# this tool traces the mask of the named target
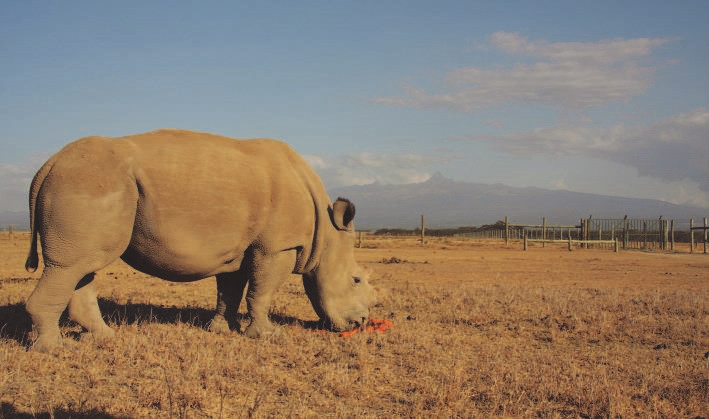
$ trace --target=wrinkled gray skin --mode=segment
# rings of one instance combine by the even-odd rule
[[[32,242],[25,268],[33,272],[38,267],[37,234],[40,239],[45,270],[25,305],[39,334],[33,349],[46,352],[62,343],[57,321],[68,304],[70,317],[96,336],[110,336],[114,333],[103,321],[97,303],[94,273],[120,258],[139,271],[171,281],[193,281],[216,275],[218,290],[217,311],[210,328],[216,331],[229,330],[226,318],[234,317],[248,283],[246,299],[251,321],[244,334],[252,338],[274,333],[268,314],[274,292],[291,273],[302,274],[306,292],[317,314],[334,330],[350,329],[366,321],[371,294],[367,278],[353,258],[353,230],[354,206],[343,198],[331,203],[320,180],[306,162],[284,143],[271,140],[241,141],[209,134],[172,130],[161,130],[149,133],[113,139],[92,136],[75,141],[50,158],[36,174],[30,189],[30,213]]]

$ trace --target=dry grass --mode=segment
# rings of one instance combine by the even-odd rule
[[[371,315],[394,320],[395,328],[385,334],[358,334],[350,338],[311,332],[308,323],[316,318],[296,276],[283,286],[271,315],[281,325],[282,335],[268,340],[250,340],[236,333],[221,336],[204,330],[216,298],[213,279],[191,284],[172,284],[139,274],[119,262],[97,274],[102,310],[117,333],[115,340],[82,339],[78,326],[65,322],[66,346],[49,355],[27,352],[31,325],[22,305],[39,277],[22,271],[28,242],[25,235],[11,241],[0,235],[0,417],[147,417],[384,416],[441,417],[445,416],[642,417],[705,417],[709,411],[709,266],[708,256],[591,250],[566,251],[562,247],[521,251],[520,245],[509,249],[495,242],[433,240],[423,249],[412,240],[368,240],[356,257],[373,271],[372,283],[380,288],[380,301]]]

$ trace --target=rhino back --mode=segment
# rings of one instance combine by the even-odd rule
[[[315,211],[310,183],[314,181],[312,171],[289,146],[275,140],[254,140],[240,141],[212,135],[170,130],[119,139],[114,142],[129,163],[139,195],[131,244],[123,259],[140,269],[161,277],[174,276],[195,279],[224,271],[236,270],[248,248],[256,248],[265,253],[297,248],[309,252],[315,228]]]

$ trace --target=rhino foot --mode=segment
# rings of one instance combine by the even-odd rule
[[[244,335],[250,338],[267,338],[269,337],[280,336],[283,332],[278,328],[271,326],[266,328],[258,326],[252,324],[246,328]]]
[[[109,339],[115,337],[115,333],[111,328],[106,327],[101,329],[102,330],[81,333],[80,340],[92,339],[96,340]]]
[[[210,322],[208,326],[209,331],[215,333],[230,333],[231,330],[227,321],[224,317],[219,315],[215,315],[215,316]]]
[[[56,348],[62,346],[62,339],[61,334],[57,333],[56,335],[48,336],[40,336],[33,344],[31,348],[32,351],[42,353],[49,353]]]

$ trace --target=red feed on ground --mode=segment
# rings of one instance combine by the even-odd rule
[[[348,331],[342,332],[338,335],[341,337],[349,337],[354,335],[360,332],[377,333],[383,333],[394,326],[392,321],[384,319],[370,319],[366,324],[361,327]]]

